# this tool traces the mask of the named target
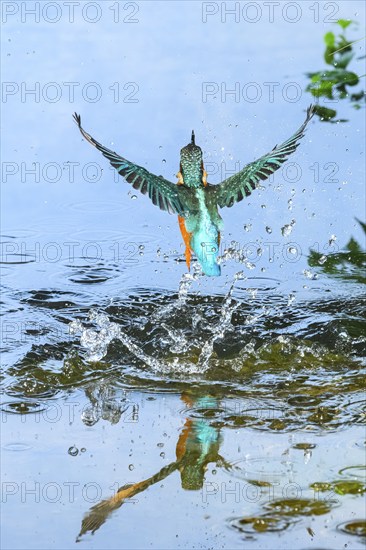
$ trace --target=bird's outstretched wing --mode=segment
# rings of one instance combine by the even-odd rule
[[[118,172],[122,176],[131,184],[133,188],[140,191],[144,194],[148,194],[151,201],[161,209],[181,216],[185,216],[185,208],[183,202],[183,197],[184,191],[177,185],[167,180],[160,176],[157,176],[147,171],[146,169],[131,162],[99,143],[82,128],[80,115],[74,113],[73,117],[78,126],[81,133],[86,140],[95,147],[109,160],[111,164]]]
[[[234,203],[242,200],[245,196],[249,196],[257,186],[260,180],[265,180],[281,166],[287,159],[289,155],[295,151],[299,144],[299,140],[303,137],[306,126],[314,114],[314,106],[311,105],[307,110],[307,116],[304,122],[293,136],[279,146],[275,146],[273,150],[263,156],[255,161],[247,165],[240,171],[217,185],[208,186],[208,191],[211,197],[219,207],[231,207]]]

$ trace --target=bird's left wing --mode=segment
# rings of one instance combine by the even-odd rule
[[[73,117],[78,126],[81,133],[88,142],[95,147],[109,160],[111,164],[124,179],[131,184],[133,188],[149,196],[154,205],[158,205],[160,209],[183,216],[185,215],[186,211],[184,204],[183,197],[185,190],[181,187],[165,179],[161,176],[157,176],[147,171],[146,169],[131,162],[109,149],[105,147],[96,140],[81,127],[81,116],[75,113]]]
[[[299,144],[299,140],[303,137],[305,128],[312,117],[314,113],[314,107],[310,106],[307,111],[307,116],[304,122],[293,136],[279,146],[275,146],[273,150],[255,161],[247,165],[240,171],[217,185],[208,186],[208,192],[211,199],[220,207],[231,207],[234,203],[242,200],[245,196],[249,196],[254,189],[258,186],[260,180],[265,180],[281,166],[287,159],[289,155],[295,151]]]

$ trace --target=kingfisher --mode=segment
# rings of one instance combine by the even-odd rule
[[[219,212],[219,208],[229,207],[249,196],[259,185],[261,180],[265,180],[279,168],[297,148],[307,125],[314,114],[314,105],[309,106],[305,120],[298,130],[287,140],[256,160],[246,165],[243,169],[216,185],[208,183],[203,161],[202,149],[195,142],[195,135],[193,130],[190,143],[180,150],[180,168],[177,176],[178,180],[176,184],[160,176],[155,175],[144,168],[128,160],[102,145],[82,128],[80,115],[75,112],[73,116],[83,137],[106,157],[121,176],[137,190],[148,195],[153,204],[165,211],[178,216],[178,222],[185,246],[185,259],[189,271],[193,252],[196,256],[206,276],[218,276],[222,273],[218,261],[221,232],[223,228],[223,222]]]

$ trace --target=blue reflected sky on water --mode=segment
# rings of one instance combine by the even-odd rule
[[[52,24],[40,16],[40,23],[34,23],[34,16],[21,12],[7,16],[3,34],[3,79],[19,87],[19,91],[7,97],[3,107],[3,125],[7,138],[3,146],[3,161],[16,163],[17,174],[8,176],[3,195],[3,228],[7,231],[34,229],[50,242],[83,229],[93,242],[97,229],[127,233],[133,241],[141,233],[152,235],[165,251],[183,250],[176,220],[152,206],[147,198],[140,196],[132,202],[130,187],[110,170],[107,161],[81,139],[71,118],[73,110],[81,113],[84,126],[97,139],[134,161],[175,182],[180,148],[188,142],[191,129],[195,129],[198,143],[204,149],[213,184],[221,181],[220,170],[232,170],[259,156],[290,136],[302,121],[311,96],[302,91],[306,84],[305,71],[322,68],[323,34],[332,28],[331,20],[342,17],[363,20],[364,6],[362,2],[335,2],[337,15],[323,3],[318,3],[319,14],[306,3],[296,4],[296,10],[283,3],[275,9],[272,23],[268,6],[240,12],[238,17],[227,15],[226,23],[219,2],[205,7],[199,2],[159,2],[121,3],[119,16],[111,3],[100,3],[100,20],[93,24],[82,19],[81,8],[75,8],[75,21],[70,23],[67,8],[60,3],[60,20]],[[245,245],[249,241],[284,243],[280,228],[295,218],[296,222],[291,238],[305,254],[314,243],[325,248],[331,235],[336,234],[338,246],[343,247],[351,235],[361,238],[354,216],[364,220],[363,136],[364,132],[363,114],[345,103],[339,105],[339,113],[351,122],[337,125],[312,122],[297,152],[291,159],[296,165],[276,174],[273,183],[232,209],[222,210],[225,223],[224,243],[234,239]],[[42,171],[48,162],[58,164],[35,184],[33,175],[24,173],[36,161]],[[22,89],[34,87],[35,82],[39,83],[40,94],[38,103],[30,93],[22,99]],[[168,263],[170,275],[176,282],[184,267]],[[85,202],[102,206],[81,213],[72,207]],[[97,162],[97,181],[93,182],[93,166],[85,176],[82,170],[85,164]],[[102,95],[99,101],[89,102],[97,88],[84,86],[94,82]],[[220,93],[235,87],[239,83],[240,98]],[[218,93],[205,96],[206,83],[210,83]],[[361,25],[358,30],[349,29],[348,36],[360,38]],[[55,103],[45,99],[57,91],[60,97]],[[121,206],[121,210],[111,214],[107,204]],[[356,47],[357,54],[362,55],[365,46],[362,40]],[[68,82],[74,84],[74,97],[70,102]],[[244,222],[254,227],[249,235],[243,231]],[[76,163],[73,182],[68,163]],[[155,253],[156,248],[147,237],[145,245]],[[95,13],[91,8],[85,15],[92,19]],[[56,13],[51,10],[45,17],[53,19]],[[273,98],[266,83],[273,83]],[[219,13],[204,15],[217,7]],[[57,88],[47,87],[50,82],[56,83]],[[259,20],[250,24],[245,18]],[[251,101],[258,92],[259,101]],[[292,211],[287,207],[292,198]],[[266,226],[273,228],[269,236]]]

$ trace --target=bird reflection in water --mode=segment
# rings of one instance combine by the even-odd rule
[[[76,540],[80,541],[82,536],[89,532],[93,533],[104,524],[112,512],[120,507],[126,501],[166,478],[175,471],[179,471],[181,479],[181,485],[183,490],[199,490],[203,488],[205,473],[209,463],[214,463],[218,466],[231,467],[220,455],[219,451],[222,440],[219,429],[210,424],[210,420],[205,418],[202,415],[198,418],[187,417],[183,428],[179,436],[176,447],[176,460],[165,466],[151,477],[136,483],[121,486],[111,498],[103,500],[91,508],[82,521],[81,530]],[[199,397],[190,392],[184,392],[181,397],[188,409],[194,408],[195,414],[200,411],[214,410],[218,408],[219,401],[216,397],[210,396]]]

